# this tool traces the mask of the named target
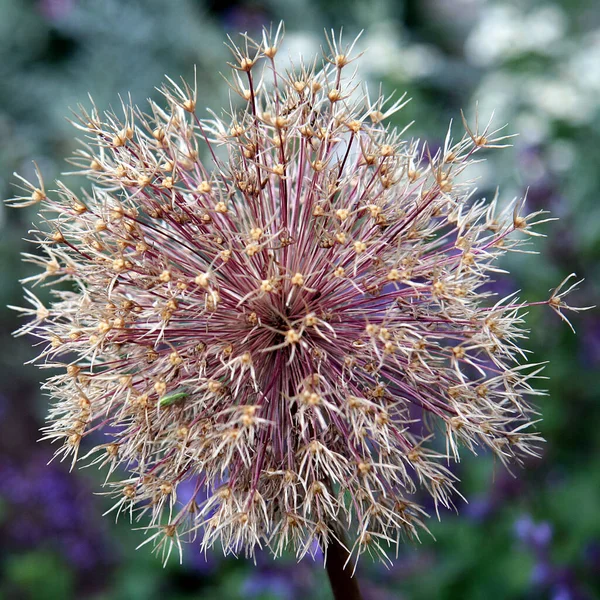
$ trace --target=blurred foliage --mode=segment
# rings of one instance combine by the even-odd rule
[[[100,109],[119,104],[119,93],[143,105],[146,96],[156,98],[164,76],[192,78],[196,64],[201,105],[217,108],[227,100],[227,91],[218,73],[225,68],[224,33],[258,29],[285,18],[289,52],[310,56],[319,50],[323,28],[343,28],[349,39],[364,28],[360,49],[368,48],[359,73],[374,85],[381,81],[386,91],[405,90],[413,100],[396,118],[396,126],[416,121],[410,133],[440,145],[451,117],[460,136],[460,107],[472,118],[477,104],[482,121],[496,108],[495,124],[509,123],[508,133],[520,131],[512,149],[491,153],[478,170],[480,193],[490,196],[499,184],[502,198],[527,193],[531,209],[547,208],[561,220],[543,226],[548,238],[534,240],[539,255],[516,255],[507,260],[507,293],[519,288],[527,300],[545,299],[550,289],[573,270],[587,279],[574,299],[582,306],[597,303],[600,274],[600,114],[600,5],[593,0],[528,1],[444,0],[241,0],[224,4],[213,0],[0,0],[0,196],[14,195],[12,171],[29,176],[35,159],[49,182],[65,170],[64,158],[75,148],[74,131],[64,117],[91,93]],[[549,396],[541,399],[542,431],[548,440],[543,457],[510,474],[486,457],[466,457],[457,469],[468,505],[457,497],[460,515],[444,514],[420,545],[407,545],[389,571],[366,560],[358,567],[366,598],[455,599],[600,598],[600,406],[597,389],[600,354],[600,317],[593,310],[574,319],[577,337],[549,311],[541,309],[528,315],[533,356],[551,362],[547,370]],[[61,464],[45,467],[52,449],[37,443],[47,400],[38,392],[39,372],[23,364],[34,356],[27,339],[10,339],[17,321],[6,305],[21,303],[18,279],[29,272],[19,257],[33,212],[0,210],[0,506],[0,598],[130,600],[205,598],[330,598],[325,575],[320,565],[259,557],[257,566],[212,554],[205,559],[189,547],[182,566],[173,561],[164,569],[146,549],[135,551],[141,534],[100,515],[108,505],[91,491],[99,489],[101,475],[85,471],[68,474]]]

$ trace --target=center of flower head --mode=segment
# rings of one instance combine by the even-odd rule
[[[259,380],[264,373],[264,386],[273,390],[288,390],[287,395],[294,396],[300,384],[300,379],[289,378],[286,374],[293,360],[295,373],[310,372],[314,369],[314,356],[324,356],[336,336],[335,330],[328,322],[333,316],[326,311],[327,299],[320,290],[310,287],[311,281],[322,287],[327,281],[310,275],[306,276],[297,271],[292,275],[275,275],[261,280],[255,279],[249,283],[255,287],[237,303],[235,311],[222,304],[217,312],[228,318],[230,333],[222,326],[222,333],[227,333],[234,350],[231,360],[235,360],[235,355],[244,352],[259,358],[259,366],[255,366],[255,374]],[[269,402],[278,402],[278,391],[265,395],[263,410]],[[331,287],[332,298],[336,297],[338,281]],[[275,387],[268,382],[277,377],[283,379]]]
[[[73,280],[75,291],[58,291],[50,309],[29,292],[32,321],[22,328],[46,341],[43,362],[66,368],[45,384],[55,400],[46,437],[63,440],[65,454],[76,454],[86,432],[110,425],[110,444],[97,446],[99,463],[131,470],[125,482],[114,482],[117,509],[149,511],[156,539],[178,544],[180,533],[201,531],[204,548],[218,542],[234,553],[266,544],[278,555],[291,546],[301,556],[336,533],[341,521],[352,529],[355,553],[374,550],[385,555],[387,543],[415,533],[423,512],[408,499],[420,485],[439,503],[449,507],[455,478],[446,463],[459,455],[459,442],[474,451],[481,444],[504,460],[534,451],[539,436],[530,431],[534,375],[518,365],[522,306],[514,297],[492,304],[483,288],[495,258],[519,243],[509,236],[527,230],[536,221],[518,215],[520,204],[496,216],[495,205],[473,200],[471,190],[457,178],[481,148],[501,145],[497,131],[470,129],[456,142],[449,133],[442,150],[433,153],[381,123],[403,105],[365,95],[361,104],[345,67],[354,60],[338,40],[328,39],[331,51],[321,70],[306,65],[281,73],[275,63],[279,34],[234,49],[232,87],[243,103],[241,111],[202,122],[196,115],[196,90],[173,82],[163,90],[169,109],[152,104],[151,116],[126,106],[123,123],[113,113],[83,112],[77,125],[91,141],[73,159],[93,182],[93,192],[80,199],[61,183],[56,201],[47,196],[41,178],[16,205],[39,203],[58,214],[50,232],[38,232],[48,258],[32,257],[44,269],[29,281]],[[183,502],[175,490],[182,481],[192,481],[193,497]],[[559,313],[566,307],[557,288],[548,304]],[[429,430],[444,439],[432,449]],[[218,159],[217,145],[226,148],[228,160]]]

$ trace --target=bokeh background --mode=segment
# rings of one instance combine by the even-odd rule
[[[519,134],[512,148],[489,153],[487,162],[476,166],[480,193],[491,195],[498,184],[505,200],[528,191],[530,209],[547,208],[560,220],[543,226],[547,237],[537,241],[538,256],[515,255],[504,263],[512,272],[498,288],[502,293],[520,289],[523,299],[547,299],[549,290],[573,270],[587,279],[571,300],[580,305],[598,304],[600,275],[600,3],[596,0],[256,0],[0,0],[0,197],[15,195],[13,170],[29,177],[34,159],[49,182],[68,169],[64,159],[75,149],[74,131],[64,117],[91,93],[100,108],[119,104],[118,94],[130,94],[136,104],[155,97],[164,75],[192,77],[197,64],[200,104],[217,109],[227,100],[227,89],[218,72],[226,70],[225,33],[252,32],[284,18],[287,30],[284,54],[311,56],[320,51],[324,28],[343,29],[348,41],[364,28],[359,47],[367,50],[360,66],[360,76],[387,91],[406,91],[414,100],[393,118],[398,126],[416,120],[409,133],[434,145],[442,142],[450,119],[459,120],[460,108],[473,116],[476,103],[482,120],[495,111],[495,123]],[[509,473],[489,457],[467,458],[457,468],[468,504],[457,499],[461,514],[447,513],[429,523],[437,542],[424,535],[421,545],[406,545],[390,570],[364,560],[358,568],[366,599],[538,599],[568,600],[600,598],[600,411],[598,370],[600,366],[600,312],[589,311],[573,318],[577,336],[550,311],[541,308],[526,317],[531,333],[527,346],[540,359],[549,360],[546,398],[540,400],[544,419],[540,426],[547,440],[542,458]],[[324,571],[320,564],[259,556],[256,565],[188,548],[183,566],[172,560],[165,569],[146,547],[136,552],[142,533],[101,514],[110,506],[100,491],[101,476],[88,469],[72,473],[61,463],[47,464],[53,452],[47,443],[36,443],[46,410],[36,367],[24,364],[35,356],[28,339],[11,339],[18,318],[6,305],[22,303],[19,279],[30,271],[19,259],[34,212],[0,207],[0,599],[190,600],[330,598]]]

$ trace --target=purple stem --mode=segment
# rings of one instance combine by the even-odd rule
[[[362,596],[359,587],[357,577],[353,574],[354,566],[349,558],[349,553],[345,546],[333,536],[331,535],[327,548],[326,568],[334,599],[337,600],[362,600]],[[338,537],[341,537],[341,532],[337,532]]]

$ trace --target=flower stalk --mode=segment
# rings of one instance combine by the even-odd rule
[[[360,590],[357,578],[354,571],[352,560],[346,547],[334,536],[326,547],[327,557],[325,565],[333,595],[335,600],[362,600],[362,596]]]

